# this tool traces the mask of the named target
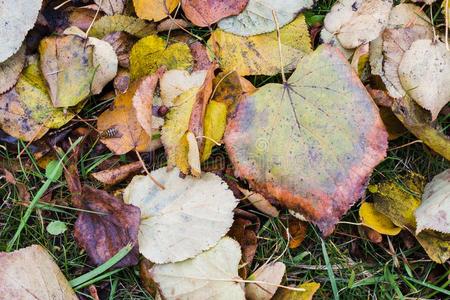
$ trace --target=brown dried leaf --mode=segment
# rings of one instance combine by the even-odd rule
[[[4,93],[14,86],[17,81],[22,70],[25,64],[25,53],[26,47],[22,46],[16,53],[3,62],[0,63],[0,75],[1,79],[0,84],[0,94]]]
[[[104,36],[103,40],[109,43],[113,48],[116,54],[118,59],[119,65],[124,68],[129,68],[129,60],[130,52],[136,40],[133,36],[125,32],[115,32]]]
[[[263,265],[250,275],[247,280],[252,280],[266,282],[272,284],[270,285],[260,283],[258,284],[250,283],[246,285],[245,290],[246,299],[251,300],[270,300],[278,289],[277,285],[279,285],[283,278],[286,271],[286,265],[281,262],[277,262]]]
[[[139,161],[127,164],[112,169],[108,169],[90,174],[96,179],[104,184],[110,185],[114,185],[124,180],[133,174],[142,169],[142,163]]]
[[[182,0],[182,8],[187,18],[194,24],[198,26],[205,27],[209,26],[213,24],[226,17],[237,15],[244,10],[249,0],[226,1],[220,0]]]
[[[103,11],[108,15],[112,15],[121,14],[124,12],[126,0],[94,0],[94,1],[100,8]]]

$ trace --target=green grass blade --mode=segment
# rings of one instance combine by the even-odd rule
[[[335,278],[330,262],[329,257],[327,252],[325,243],[323,239],[321,239],[322,249],[323,254],[327,269],[328,276],[330,280],[334,297],[335,300],[339,300],[339,294]]]
[[[413,278],[405,276],[405,278],[406,278],[411,281],[418,284],[428,288],[444,294],[448,296],[450,296],[450,290],[449,290],[439,287],[436,286]]]

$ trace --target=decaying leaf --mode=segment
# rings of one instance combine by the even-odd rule
[[[2,267],[0,274],[0,290],[1,298],[6,299],[60,299],[77,300],[78,298],[65,277],[53,259],[43,247],[39,245],[33,245],[10,253],[0,252],[0,264]]]
[[[39,11],[41,8],[42,0],[4,0],[1,2],[0,25],[0,63],[5,61],[19,50],[26,35],[30,29],[32,29],[37,19]]]
[[[397,226],[387,217],[381,213],[376,210],[373,203],[363,202],[360,207],[359,212],[360,218],[363,225],[368,227],[382,234],[391,235],[396,235],[401,232],[401,228]]]
[[[126,0],[94,0],[94,1],[100,8],[100,9],[108,15],[111,15],[122,14],[125,8],[125,4]]]
[[[285,289],[278,289],[276,293],[272,299],[275,300],[312,300],[315,293],[320,287],[320,284],[315,282],[307,282],[309,283],[305,283],[298,285],[298,289],[299,288],[305,289],[305,291],[296,291]]]
[[[415,212],[417,224],[416,233],[420,233],[423,229],[431,229],[443,233],[450,234],[450,169],[448,169],[433,178],[431,182],[426,185],[422,197],[422,202]]]
[[[278,217],[279,215],[279,211],[262,195],[258,193],[253,192],[243,188],[239,187],[239,189],[244,195],[247,200],[256,208],[263,213],[266,214],[271,217]]]
[[[295,249],[299,247],[303,242],[306,237],[308,225],[308,223],[300,220],[297,218],[291,215],[290,214],[287,220],[288,220],[288,230],[287,234],[289,234],[289,248],[291,249]]]
[[[92,80],[91,89],[91,93],[95,95],[100,93],[105,85],[115,78],[118,68],[118,59],[116,53],[114,49],[108,42],[100,40],[96,38],[88,38],[87,45],[88,46],[92,45],[94,47],[93,58],[93,67],[95,68],[95,72],[94,76]]]
[[[323,27],[320,33],[320,37],[321,41],[325,44],[329,44],[330,45],[338,48],[347,59],[351,58],[354,52],[353,49],[348,49],[344,48],[335,35],[327,30]]]
[[[246,280],[252,280],[266,282],[271,283],[271,285],[261,284],[260,283],[256,284],[250,283],[246,285],[245,289],[245,293],[246,299],[251,300],[271,300],[278,287],[276,285],[280,284],[284,276],[286,269],[285,263],[280,262],[265,264],[259,268],[252,274]]]
[[[340,218],[359,198],[363,192],[367,179],[375,166],[385,157],[387,145],[387,135],[376,107],[366,90],[346,60],[337,49],[326,45],[322,45],[315,51],[301,60],[297,69],[285,84],[267,84],[245,98],[240,102],[233,119],[229,121],[224,139],[227,151],[234,166],[236,175],[248,180],[254,189],[277,199],[289,208],[299,211],[319,227],[325,235],[329,235]]]
[[[388,21],[389,15],[393,4],[393,0],[340,0],[335,3],[325,18],[324,23],[325,28],[330,32],[335,34],[344,48],[352,49],[369,42],[377,38],[385,27]]]
[[[150,35],[138,41],[133,47],[130,54],[130,71],[133,78],[136,79],[153,73],[162,66],[165,66],[168,70],[173,69],[187,69],[192,67],[193,61],[189,48],[185,43],[175,43],[166,47],[166,43],[162,38],[155,35]]]
[[[213,24],[226,17],[237,15],[243,11],[249,1],[249,0],[226,1],[220,0],[181,0],[183,11],[188,19],[194,24],[198,26],[205,27],[209,26]]]
[[[0,75],[1,79],[0,84],[0,94],[4,93],[13,87],[17,81],[22,70],[25,64],[25,53],[26,47],[22,46],[16,53],[4,61],[0,63]]]
[[[445,43],[428,39],[423,39],[414,41],[408,50],[406,50],[398,67],[398,72],[401,83],[406,92],[421,106],[431,112],[432,120],[436,119],[440,111],[450,100],[450,53],[447,49]]]
[[[276,23],[273,14],[275,13],[280,27],[281,27],[291,22],[297,15],[301,11],[306,8],[310,8],[314,2],[313,0],[249,0],[247,5],[243,12],[238,15],[224,19],[218,24],[221,29],[227,32],[243,36],[248,36],[257,35],[263,33],[271,32],[276,30]]]
[[[180,1],[181,0],[133,0],[134,7],[137,15],[139,18],[157,22],[168,17],[171,12],[176,8]]]
[[[95,265],[99,265],[105,262],[113,256],[125,246],[130,243],[134,246],[130,253],[126,256],[113,267],[117,268],[135,265],[138,263],[138,247],[137,243],[140,218],[140,211],[137,207],[127,204],[103,191],[85,185],[82,190],[82,199],[80,208],[84,210],[80,212],[74,226],[74,235],[76,240],[81,247],[85,249],[90,259]]]
[[[135,41],[135,38],[131,35],[125,32],[115,32],[104,36],[103,40],[109,43],[113,48],[117,56],[119,66],[125,68],[129,68],[129,58],[130,52]]]
[[[128,177],[132,174],[142,169],[142,163],[139,161],[123,165],[116,168],[110,169],[105,170],[93,173],[90,175],[104,184],[110,185],[114,185],[122,181]]]
[[[39,50],[41,61],[41,69],[48,86],[52,102],[55,107],[68,107],[76,105],[87,97],[90,93],[91,84],[95,71],[93,64],[93,46],[86,46],[83,39],[74,35],[62,36],[45,37],[40,43]]]
[[[197,71],[190,73],[185,70],[170,70],[164,73],[160,81],[160,93],[162,101],[165,106],[169,108],[173,106],[173,100],[184,92],[192,88],[200,88],[205,80],[207,72],[206,70]]]
[[[140,207],[141,211],[141,223],[139,233],[139,244],[141,253],[152,262],[159,263],[176,262],[191,258],[214,245],[227,233],[233,222],[233,209],[237,206],[237,201],[225,183],[218,176],[211,173],[203,174],[201,180],[190,177],[183,179],[179,177],[179,170],[175,168],[170,171],[162,168],[150,173],[154,178],[166,188],[162,189],[154,184],[148,176],[135,176],[124,192],[124,202]]]
[[[156,265],[149,271],[158,286],[162,296],[168,300],[208,299],[225,300],[229,299],[238,300],[245,300],[244,291],[239,283],[234,280],[242,280],[238,275],[238,267],[241,257],[241,251],[238,243],[231,238],[225,237],[218,242],[216,246],[207,251],[200,254],[194,258],[180,262],[160,265]]]
[[[109,34],[116,32],[125,32],[136,37],[141,38],[155,33],[155,25],[147,22],[138,18],[122,15],[116,15],[112,16],[107,16],[103,17],[94,23],[89,33],[90,36],[99,38],[103,38]]]
[[[212,63],[208,55],[208,51],[204,44],[199,41],[189,42],[189,47],[191,51],[194,61],[193,71],[206,70],[207,70],[211,67]]]
[[[409,131],[425,143],[425,144],[448,160],[450,160],[450,138],[439,130],[432,126],[430,122],[430,114],[413,101],[412,99],[407,96],[395,100],[392,106],[392,110],[397,117]]]
[[[219,29],[213,32],[208,42],[209,47],[215,53],[211,56],[218,59],[223,72],[236,71],[242,76],[251,75],[274,75],[280,73],[280,59],[279,55],[277,33],[273,32],[249,37],[240,37]],[[299,60],[305,55],[311,52],[311,43],[304,15],[299,15],[295,20],[284,27],[280,29],[281,39],[281,51],[283,56],[284,70],[287,72],[294,69]]]

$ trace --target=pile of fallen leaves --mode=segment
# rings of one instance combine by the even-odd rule
[[[47,181],[33,200],[26,199],[29,215],[48,187],[64,173],[71,196],[71,205],[79,211],[73,234],[94,265],[105,266],[120,255],[120,260],[110,267],[117,268],[141,264],[141,278],[149,292],[164,299],[310,299],[320,285],[309,281],[294,287],[283,285],[286,265],[270,260],[249,275],[258,242],[260,216],[236,207],[241,203],[250,204],[265,216],[274,217],[286,207],[294,220],[286,235],[290,248],[298,247],[306,233],[306,221],[316,225],[325,236],[330,236],[342,216],[368,192],[374,200],[360,205],[361,234],[379,243],[384,235],[398,235],[402,229],[412,233],[433,261],[444,264],[450,257],[450,174],[448,169],[426,184],[420,175],[412,174],[401,178],[407,188],[388,181],[367,187],[374,168],[385,158],[389,141],[409,131],[438,155],[450,160],[450,141],[436,121],[440,114],[447,114],[450,96],[450,56],[447,26],[436,28],[421,6],[408,2],[394,6],[392,0],[343,0],[336,2],[323,21],[323,27],[309,26],[302,12],[316,5],[313,0],[132,0],[57,1],[35,0],[5,0],[0,2],[0,127],[7,135],[24,141],[39,166],[47,170]],[[9,299],[27,298],[29,293],[40,299],[76,299],[74,291],[43,247],[33,246],[10,253],[0,253],[0,295]],[[113,152],[112,162],[124,154],[135,162],[102,168],[91,175],[105,186],[100,190],[81,182],[78,172],[79,157],[93,152],[97,154]],[[281,74],[281,82],[254,87],[248,76]],[[27,188],[18,183],[10,171],[1,169],[4,178],[27,196]],[[85,108],[100,107],[98,118],[90,121],[79,116]],[[55,235],[66,230],[64,224],[50,223],[46,230]],[[166,166],[151,170],[156,164],[158,150],[163,147]],[[12,250],[23,228],[18,229],[7,250]],[[199,26],[209,33],[199,37]],[[90,149],[99,139],[103,146]],[[125,189],[118,188],[119,182],[128,184]]]

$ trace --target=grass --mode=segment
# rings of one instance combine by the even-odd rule
[[[417,243],[411,248],[406,247],[407,235],[401,235],[388,239],[383,236],[383,243],[375,244],[361,237],[355,224],[359,222],[356,204],[344,218],[331,237],[323,240],[315,227],[309,226],[306,239],[298,249],[289,249],[282,233],[286,230],[281,218],[261,218],[263,223],[258,234],[259,246],[252,267],[252,271],[271,258],[277,258],[287,265],[287,284],[297,284],[308,281],[320,282],[321,287],[316,294],[317,299],[395,299],[449,299],[450,265],[438,265],[428,259],[423,250]],[[115,270],[97,269],[88,263],[87,256],[74,241],[73,226],[76,219],[76,210],[69,207],[69,195],[64,177],[42,190],[46,183],[45,174],[28,150],[18,160],[16,156],[25,146],[21,141],[7,147],[0,146],[0,166],[15,171],[16,179],[28,188],[32,202],[36,202],[36,208],[32,212],[25,204],[19,187],[0,181],[0,251],[19,249],[34,244],[39,244],[48,249],[66,277],[78,288],[78,292],[88,299],[92,299],[86,288],[86,284],[95,283],[101,299],[152,299],[140,283],[138,267]],[[400,147],[416,140],[414,136],[408,134],[389,144],[391,149],[385,161],[377,167],[372,177],[372,183],[394,178],[398,175],[411,171],[422,174],[429,180],[435,175],[450,167],[449,162],[435,154],[422,144],[418,143]],[[89,152],[84,154],[78,165],[83,182],[94,185],[99,185],[88,176],[101,164],[112,157],[111,153],[95,151],[98,143],[94,141]],[[85,119],[94,118],[109,104],[110,100],[95,104],[91,101],[81,114]],[[55,220],[64,221],[70,229],[58,236],[49,235],[45,228],[48,223]],[[328,11],[334,0],[321,0],[310,15],[319,19]],[[256,87],[269,82],[280,82],[280,76],[251,78]],[[439,122],[444,131],[448,132],[450,117],[440,117]],[[195,32],[207,38],[208,31]],[[123,155],[119,161],[125,161],[129,158]],[[443,21],[441,17],[436,17],[435,22]],[[288,213],[283,212],[282,217]]]

